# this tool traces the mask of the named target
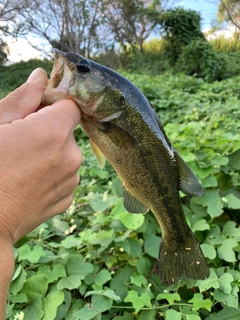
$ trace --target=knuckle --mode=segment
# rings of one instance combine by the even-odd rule
[[[62,200],[61,209],[60,211],[63,212],[67,210],[71,205],[73,201],[73,197],[74,198],[72,193],[71,193]]]
[[[79,147],[75,141],[74,139],[74,142],[70,149],[68,153],[68,158],[71,165],[71,169],[73,173],[77,171],[81,165],[83,160],[82,154]]]

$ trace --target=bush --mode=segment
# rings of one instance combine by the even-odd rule
[[[53,61],[45,60],[33,59],[26,62],[23,61],[18,63],[13,64],[9,66],[0,66],[0,71],[1,75],[0,82],[0,99],[4,97],[8,92],[13,90],[19,86],[25,81],[26,81],[28,77],[33,70],[34,69],[38,67],[42,67],[44,69],[49,73],[50,73],[53,65]]]
[[[200,22],[201,20],[200,14],[193,10],[186,10],[182,7],[174,9],[168,9],[161,17],[159,22],[163,31],[163,37],[165,41],[164,48],[165,56],[169,61],[171,63],[176,63],[178,59],[181,54],[183,48],[194,40],[199,39],[204,39],[204,36],[201,30]]]
[[[209,82],[212,82],[216,80],[221,80],[228,77],[229,75],[227,68],[227,61],[225,55],[214,51],[210,43],[205,40],[194,40],[189,44],[183,48],[180,56],[176,65],[176,69],[183,72],[187,75],[196,76],[194,77],[202,78]]]

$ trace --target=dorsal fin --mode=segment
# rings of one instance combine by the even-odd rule
[[[185,194],[191,196],[200,196],[203,194],[203,190],[201,185],[196,177],[189,167],[175,150],[174,149],[174,153],[178,169],[179,175],[179,189]]]
[[[154,115],[156,120],[157,120],[159,127],[165,138],[169,146],[174,152],[175,157],[178,169],[179,177],[179,189],[184,193],[187,195],[194,196],[200,196],[203,194],[203,190],[201,185],[196,177],[189,167],[176,151],[175,151],[170,142],[165,132],[159,117],[156,111],[153,108]]]
[[[127,190],[127,189],[123,184],[123,192],[124,202],[124,206],[129,213],[146,213],[150,210],[141,202]]]

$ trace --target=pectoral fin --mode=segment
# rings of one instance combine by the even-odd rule
[[[136,146],[136,139],[127,131],[116,124],[111,122],[102,122],[98,121],[96,122],[98,126],[98,127],[101,132],[106,134],[113,144],[119,147],[120,148],[126,149],[130,149]]]
[[[128,191],[124,185],[123,186],[123,192],[124,202],[124,206],[128,212],[133,213],[146,213],[150,210],[142,203]]]
[[[105,157],[101,151],[95,143],[90,139],[90,145],[93,153],[97,161],[99,167],[102,169],[104,168],[106,158]]]
[[[108,116],[104,118],[96,120],[99,122],[109,122],[117,118],[121,115],[122,111],[119,111],[115,113]]]
[[[175,150],[174,152],[175,158],[176,160],[179,173],[179,180],[180,178],[179,186],[180,190],[185,194],[191,196],[200,196],[203,194],[203,190],[201,185],[196,177],[189,167],[184,161],[178,154]]]

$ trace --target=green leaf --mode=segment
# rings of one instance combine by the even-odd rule
[[[143,256],[138,260],[138,261],[136,265],[136,268],[138,272],[144,276],[146,276],[150,271],[151,267],[151,263],[149,259]]]
[[[157,311],[155,310],[149,310],[141,312],[140,316],[139,316],[138,320],[155,320],[157,315]]]
[[[43,302],[43,307],[44,315],[43,320],[52,320],[56,319],[57,310],[58,306],[62,304],[64,300],[64,293],[61,291],[56,290],[51,292],[45,297],[45,298]]]
[[[97,310],[95,310],[91,304],[86,304],[84,307],[77,312],[76,312],[75,316],[78,317],[75,319],[80,319],[89,320],[93,319],[97,314],[98,313]]]
[[[68,274],[71,275],[78,275],[79,277],[79,279],[84,279],[85,277],[93,272],[93,265],[87,262],[84,262],[82,256],[78,254],[73,254],[72,256],[71,254],[67,260],[66,266]]]
[[[176,301],[181,301],[181,299],[178,293],[161,293],[157,295],[156,300],[167,300],[169,304],[173,304]]]
[[[222,157],[218,157],[220,156],[216,157],[211,160],[211,164],[214,165],[220,166],[224,166],[228,164],[229,160],[227,157],[221,156]]]
[[[141,308],[146,306],[150,308],[152,307],[151,301],[151,297],[146,293],[143,293],[140,297],[136,291],[130,290],[127,295],[125,299],[124,298],[124,302],[131,302],[136,313],[137,312],[141,309]]]
[[[236,209],[240,209],[240,199],[236,197],[236,196],[232,194],[229,194],[224,197],[227,201],[227,204],[229,208]]]
[[[32,263],[37,263],[41,257],[47,256],[46,255],[46,254],[42,247],[38,245],[33,246],[32,251],[30,246],[26,244],[26,245],[21,246],[19,249],[19,254],[18,261],[25,260],[27,260]]]
[[[139,274],[135,275],[135,273],[132,277],[131,275],[131,283],[132,283],[139,287],[144,286],[146,286],[147,282],[146,278],[143,275]]]
[[[206,220],[205,219],[201,219],[197,221],[196,222],[196,223],[191,226],[191,228],[193,232],[200,231],[209,230],[210,228],[210,227]]]
[[[120,302],[121,300],[122,299],[113,292],[115,291],[108,289],[110,290],[106,290],[102,293],[103,295],[103,296],[107,297],[117,302]]]
[[[234,237],[240,237],[240,229],[238,226],[236,229],[236,223],[233,221],[228,221],[224,224],[222,232],[225,236]]]
[[[71,309],[68,309],[67,313],[65,317],[66,318],[62,318],[60,317],[59,319],[57,318],[56,320],[60,320],[60,319],[69,320],[79,320],[80,318],[76,316],[76,314],[79,310],[83,308],[85,304],[83,300],[79,299],[74,301],[73,302],[70,308]]]
[[[120,216],[120,220],[126,228],[134,230],[138,229],[143,223],[144,221],[144,215],[140,214],[133,214],[126,212]]]
[[[27,279],[22,290],[22,292],[26,294],[29,300],[31,301],[35,299],[39,296],[45,296],[46,293],[48,288],[48,283],[46,277],[43,275],[33,275],[33,276]]]
[[[65,248],[69,249],[70,248],[78,247],[80,243],[78,238],[77,237],[72,235],[68,235],[66,238],[61,241],[61,245]]]
[[[221,200],[221,198],[217,190],[206,190],[203,196],[202,196],[197,200],[199,204],[203,204],[202,205],[207,207],[207,211],[209,215],[213,218],[220,216],[222,212],[223,204]]]
[[[92,305],[95,310],[97,310],[98,313],[103,312],[104,312],[111,309],[112,305],[112,300],[104,296],[99,295],[95,295],[93,296],[92,297]]]
[[[202,183],[202,187],[204,188],[217,187],[218,185],[218,184],[217,180],[215,176],[208,176],[207,179],[206,177]]]
[[[236,286],[234,286],[232,290],[231,294],[225,294],[222,290],[218,289],[214,291],[214,299],[216,299],[216,301],[221,302],[224,304],[225,304],[230,307],[238,309],[238,302],[239,304],[238,298],[238,294],[239,288]]]
[[[29,306],[25,309],[24,310],[24,320],[41,320],[43,315],[42,303],[41,298],[39,295],[38,297],[34,298],[31,302]]]
[[[200,293],[195,293],[193,298],[188,301],[189,303],[193,303],[193,310],[199,310],[200,308],[204,308],[208,310],[209,311],[211,311],[212,303],[212,301],[211,300],[207,298],[208,299],[203,299],[203,295]]]
[[[62,278],[58,281],[57,285],[57,289],[60,290],[67,289],[69,290],[78,289],[81,284],[81,279],[83,279],[82,276],[78,275],[70,275],[67,277]]]
[[[13,281],[11,281],[10,285],[9,292],[14,294],[15,295],[23,288],[26,278],[26,273],[24,269],[22,268],[20,273],[18,277]]]
[[[159,249],[161,240],[161,238],[153,234],[147,236],[144,242],[144,246],[146,253],[147,253],[151,256],[155,258],[158,258],[159,253]]]
[[[183,317],[187,320],[200,320],[202,319],[198,316],[198,312],[194,310],[192,310],[192,308],[188,306],[183,306],[181,310],[183,315],[185,316]]]
[[[177,311],[172,309],[168,309],[166,312],[166,320],[181,320],[182,318],[181,313],[180,313]]]
[[[28,300],[26,294],[18,294],[14,296],[10,296],[9,295],[8,300],[14,303],[26,303]]]
[[[103,247],[107,247],[113,240],[115,236],[114,228],[109,230],[103,230],[97,233],[95,239],[94,243],[97,244],[101,245]]]
[[[130,238],[129,238],[122,242],[118,242],[118,245],[126,251],[131,257],[136,258],[142,255],[142,249],[141,242],[137,240]]]
[[[220,288],[218,289],[221,289],[224,293],[229,294],[231,293],[232,289],[231,281],[232,282],[234,281],[233,276],[229,273],[224,273],[219,279]]]
[[[206,291],[211,288],[212,288],[216,289],[220,287],[219,280],[218,282],[218,277],[216,273],[213,269],[210,269],[210,274],[209,278],[208,278],[204,280],[199,280],[196,285],[200,287],[199,288],[200,292],[202,292]]]
[[[50,283],[54,282],[60,278],[65,277],[66,275],[65,266],[57,263],[53,265],[52,268],[50,266],[46,265],[42,267],[39,267],[37,274],[41,274],[45,275],[48,280],[48,283]]]
[[[224,307],[221,311],[217,313],[217,319],[220,320],[239,320],[240,318],[240,310],[226,306],[224,306]]]
[[[116,295],[120,296],[121,300],[125,300],[123,299],[127,296],[128,290],[128,284],[133,273],[133,268],[127,265],[126,266],[118,270],[111,281],[110,285],[111,289],[115,290],[116,294]]]
[[[117,197],[121,198],[123,194],[122,185],[122,183],[119,177],[118,177],[112,182],[111,187],[113,191],[116,195]]]
[[[100,271],[96,276],[94,280],[95,284],[100,287],[107,282],[112,279],[110,272],[108,270],[104,269]]]
[[[204,243],[202,245],[201,243],[201,248],[205,257],[211,259],[211,260],[215,259],[217,254],[216,255],[216,251],[215,249],[212,245]]]
[[[230,239],[225,239],[222,243],[217,249],[218,254],[219,258],[224,260],[228,262],[235,262],[236,258],[235,253],[233,250],[234,247],[237,247],[238,243],[235,239],[232,239],[228,238]]]

